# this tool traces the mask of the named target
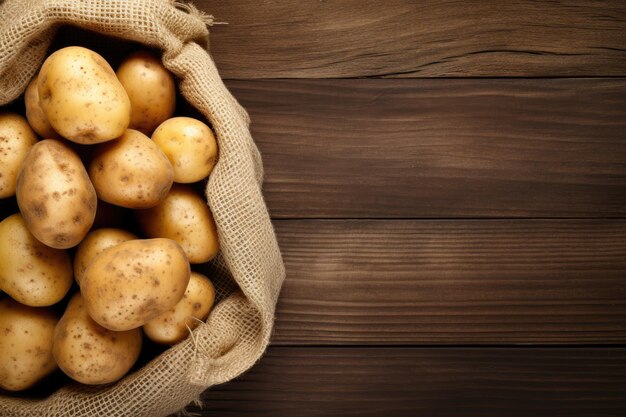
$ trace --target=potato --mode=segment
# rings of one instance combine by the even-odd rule
[[[110,66],[105,59],[95,52],[82,47],[72,46],[57,50],[45,60],[40,71],[37,85],[41,107],[52,128],[66,139],[82,144],[94,144],[108,141],[121,136],[129,125],[131,109],[129,97]]]
[[[209,208],[205,200],[201,197],[188,185],[174,184],[165,199],[159,204],[152,208],[136,212],[136,218],[141,228],[148,237],[155,238],[160,237],[175,240],[182,247],[191,263],[203,263],[208,261],[216,255],[219,249],[219,245],[216,226]]]
[[[200,322],[198,320],[204,321],[207,317],[213,305],[215,297],[215,290],[210,280],[205,276],[196,272],[192,272],[187,288],[183,297],[173,308],[153,319],[143,326],[146,336],[156,343],[165,344],[175,344],[183,340],[188,336],[189,332],[198,326]]]
[[[182,248],[171,239],[146,239],[126,241],[103,252],[90,263],[81,280],[81,292],[84,298],[89,315],[99,324],[108,329],[118,331],[129,330],[141,326],[171,308],[182,298],[190,278],[190,267]]]
[[[9,298],[4,298],[0,303],[0,388],[10,391],[18,391],[26,389],[34,385],[57,368],[52,352],[54,327],[57,323],[57,318],[51,309],[24,306]]]
[[[109,203],[128,208],[146,208],[155,206],[165,198],[173,182],[173,168],[161,150],[146,136],[138,131],[129,129],[118,139],[99,146],[89,166],[89,174],[99,198]]]
[[[119,332],[109,330],[102,327],[88,316],[83,297],[78,292],[70,301],[54,332],[53,355],[61,370],[73,379],[85,384],[103,384],[117,381],[129,371],[139,357],[142,345],[142,336],[141,329],[135,329]]]
[[[74,278],[79,285],[87,267],[92,260],[108,248],[115,246],[123,242],[130,240],[139,239],[136,235],[125,230],[113,228],[102,228],[90,232],[78,246],[74,258]]]
[[[130,99],[131,105],[131,116],[129,128],[138,130],[149,136],[159,124],[171,117],[175,109],[176,99],[176,90],[173,76],[162,64],[156,56],[146,51],[138,51],[127,57],[121,64],[116,73],[119,80],[125,89]]]
[[[0,113],[0,199],[6,198],[15,195],[16,189],[16,180],[21,165],[29,150],[37,141],[37,137],[24,118],[14,113]]]
[[[214,135],[208,126],[200,121],[189,117],[177,117],[165,121],[156,129],[152,136],[153,141],[160,147],[170,161],[174,169],[174,181],[178,183],[191,183],[199,181],[207,177],[212,170],[216,162],[218,149]]]
[[[24,100],[25,101],[26,115],[28,122],[34,131],[40,136],[45,139],[60,139],[60,135],[54,130],[48,121],[46,116],[41,107],[39,99],[38,87],[37,84],[38,76],[36,76],[29,84],[26,90]]]
[[[0,288],[14,299],[23,304],[36,307],[52,305],[61,300],[69,290],[73,281],[72,276],[72,266],[70,258],[65,251],[48,247],[35,238],[28,230],[21,214],[17,213],[4,219],[0,224]]]
[[[97,202],[96,192],[80,159],[75,152],[61,141],[50,139],[46,139],[34,145],[23,162],[21,171],[18,175],[16,192],[18,205],[28,228],[35,237],[48,246],[60,249],[70,248],[80,243],[91,227],[95,217]]]

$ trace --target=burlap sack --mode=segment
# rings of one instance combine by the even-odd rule
[[[196,41],[207,42],[209,17],[198,12],[194,7],[160,0],[0,0],[0,106],[10,102],[22,94],[33,75],[38,71],[57,28],[63,25],[71,25],[119,38],[136,41],[161,50],[164,65],[177,77],[182,95],[208,119],[214,128],[219,146],[219,161],[211,175],[206,191],[207,200],[215,216],[222,251],[212,266],[212,275],[220,300],[205,323],[199,326],[187,340],[169,349],[142,368],[114,384],[104,387],[91,387],[75,384],[63,387],[45,399],[29,399],[0,395],[0,416],[162,416],[177,411],[198,397],[207,387],[230,380],[251,367],[260,357],[268,344],[273,322],[275,306],[284,276],[284,268],[273,230],[261,192],[262,168],[260,156],[249,132],[247,115],[225,87],[210,56]]]

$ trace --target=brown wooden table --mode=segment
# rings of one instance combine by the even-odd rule
[[[264,190],[288,271],[278,308],[275,332],[266,356],[250,371],[233,382],[206,391],[204,409],[189,408],[206,416],[626,416],[626,77],[626,1],[549,1],[197,0],[196,5],[227,24],[212,27],[211,50],[230,88],[251,114],[253,135],[262,151],[266,172]]]

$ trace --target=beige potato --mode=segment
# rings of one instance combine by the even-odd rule
[[[58,302],[65,296],[72,284],[72,265],[69,255],[63,250],[48,247],[35,238],[28,230],[21,214],[17,213],[4,219],[0,224],[0,289],[16,300],[23,304],[36,307],[53,305]]]
[[[18,114],[12,113],[0,113],[0,199],[6,198],[15,195],[16,189],[16,182],[19,170],[22,163],[31,147],[37,142],[37,137],[24,118]]]
[[[126,241],[103,252],[90,263],[81,280],[81,289],[89,314],[97,323],[110,330],[121,331],[137,328],[173,307],[183,296],[190,277],[190,267],[182,248],[171,239],[146,239]]]
[[[183,340],[189,335],[189,331],[197,327],[200,323],[206,319],[214,303],[215,297],[215,291],[211,282],[206,276],[196,272],[192,272],[187,288],[183,297],[173,308],[148,322],[143,326],[144,332],[150,339],[157,343],[164,344],[175,344]]]
[[[129,128],[138,130],[149,136],[159,124],[171,117],[175,109],[176,99],[176,90],[173,76],[163,65],[159,58],[147,51],[138,51],[127,57],[121,64],[116,73],[120,82],[124,87],[130,99],[131,105],[131,116]]]
[[[129,125],[131,110],[129,97],[110,66],[104,58],[95,52],[82,47],[72,46],[57,50],[45,60],[40,71],[37,85],[41,107],[52,128],[66,139],[82,144],[94,144],[108,141],[121,136]]]
[[[117,140],[100,145],[89,166],[89,174],[99,198],[109,203],[128,208],[146,208],[155,206],[164,199],[173,183],[173,168],[161,150],[146,136],[138,131],[129,129]]]
[[[9,298],[0,299],[0,388],[10,391],[19,391],[29,388],[57,369],[52,352],[54,330],[58,320],[50,308],[37,308],[22,305]]]
[[[141,329],[135,329],[119,332],[106,329],[95,322],[87,313],[83,297],[78,292],[70,301],[54,332],[53,356],[61,370],[74,380],[86,384],[102,384],[114,382],[123,377],[132,367],[138,358],[142,347],[142,336]]]
[[[60,249],[76,246],[88,232],[94,221],[97,205],[96,193],[83,164],[77,154],[63,142],[51,139],[46,139],[34,145],[23,162],[21,171],[18,175],[16,192],[18,205],[28,228],[35,237],[48,246]]]
[[[102,228],[90,232],[78,246],[74,258],[74,278],[79,285],[86,269],[89,264],[93,259],[106,250],[123,242],[139,238],[135,235],[125,230],[113,228]]]
[[[38,77],[37,75],[29,84],[26,90],[24,100],[25,101],[26,115],[28,122],[34,131],[40,136],[45,139],[60,139],[60,135],[53,129],[41,107],[39,99],[38,87],[37,83]]]
[[[213,133],[209,127],[201,121],[187,117],[176,117],[165,121],[156,129],[152,136],[153,140],[165,154],[172,164],[174,171],[174,181],[178,183],[191,183],[199,181],[207,177],[213,169],[217,160],[218,147]]]
[[[175,240],[182,247],[191,263],[203,263],[208,261],[216,255],[219,249],[219,244],[216,226],[210,210],[205,200],[201,197],[189,185],[174,184],[165,199],[159,204],[152,208],[136,212],[136,218],[141,228],[146,235],[153,238],[160,237]]]

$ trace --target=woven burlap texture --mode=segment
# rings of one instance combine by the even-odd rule
[[[212,279],[221,298],[205,323],[201,324],[187,340],[173,347],[115,384],[104,387],[92,387],[76,384],[64,386],[45,399],[34,399],[0,396],[0,416],[161,416],[176,412],[195,399],[208,387],[232,379],[251,367],[261,356],[268,344],[272,328],[276,302],[285,274],[283,263],[261,191],[262,175],[261,158],[250,134],[248,116],[225,87],[209,54],[196,42],[207,43],[209,18],[192,7],[163,0],[0,0],[0,106],[17,99],[41,66],[56,31],[60,26],[71,25],[117,38],[135,41],[162,51],[163,63],[177,78],[180,91],[187,101],[201,112],[214,127],[219,147],[219,160],[212,173],[206,189],[207,201],[213,212],[222,250],[212,266]]]

